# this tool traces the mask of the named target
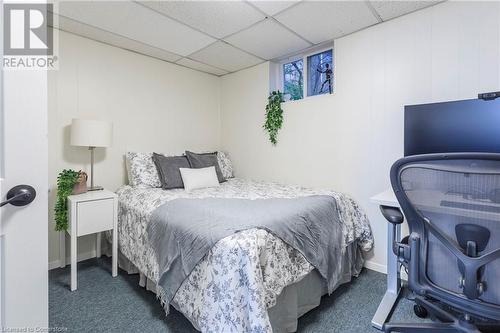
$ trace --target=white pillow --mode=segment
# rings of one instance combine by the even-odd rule
[[[214,165],[210,167],[202,168],[179,168],[184,185],[185,190],[189,192],[195,189],[205,188],[210,187],[216,187],[220,186]]]

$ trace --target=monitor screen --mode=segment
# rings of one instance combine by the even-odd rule
[[[417,105],[405,106],[404,133],[404,156],[432,153],[461,152],[487,152],[500,153],[500,97],[495,100],[486,101],[478,99]]]

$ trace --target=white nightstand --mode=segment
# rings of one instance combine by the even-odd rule
[[[101,257],[101,231],[113,230],[112,235],[113,240],[112,249],[112,277],[117,276],[117,250],[118,246],[117,231],[117,216],[118,202],[117,195],[111,191],[103,190],[91,191],[81,194],[68,196],[68,205],[69,209],[68,214],[69,223],[67,232],[71,237],[71,291],[77,290],[77,278],[76,274],[77,266],[77,237],[96,233],[96,256]],[[61,267],[65,267],[65,252],[64,233],[62,233],[62,238],[60,254]]]

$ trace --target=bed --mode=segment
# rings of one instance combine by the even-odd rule
[[[187,317],[195,328],[203,332],[292,332],[297,330],[297,318],[318,305],[322,295],[330,291],[314,266],[297,250],[265,229],[251,228],[233,234],[218,241],[181,284],[170,304]],[[156,293],[161,302],[166,302],[157,288],[159,276],[159,264],[148,238],[147,229],[153,213],[157,208],[174,199],[226,198],[249,199],[296,198],[320,195],[333,197],[336,201],[342,228],[342,250],[336,262],[339,266],[335,277],[333,289],[360,273],[363,265],[363,253],[372,249],[373,238],[367,217],[354,200],[343,194],[327,190],[314,190],[296,186],[231,178],[217,187],[196,190],[190,193],[182,189],[163,190],[159,188],[126,185],[119,189],[118,233],[121,267],[130,272],[141,273],[141,284]],[[167,314],[169,305],[164,303]]]

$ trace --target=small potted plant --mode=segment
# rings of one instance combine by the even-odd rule
[[[66,231],[68,227],[67,204],[67,197],[72,194],[78,194],[87,192],[87,174],[82,171],[77,171],[66,169],[59,173],[57,180],[57,196],[55,206],[55,218],[56,224],[55,231]]]

